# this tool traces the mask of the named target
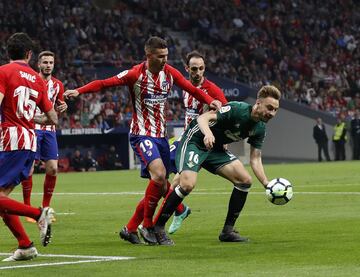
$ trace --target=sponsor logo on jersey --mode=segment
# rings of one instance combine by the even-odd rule
[[[166,80],[164,80],[161,85],[162,90],[168,91],[170,88],[170,83]]]
[[[129,70],[126,70],[121,72],[116,76],[120,79],[126,75],[127,75],[128,71]]]
[[[221,106],[220,113],[225,113],[231,110],[231,106],[223,106],[222,108]]]

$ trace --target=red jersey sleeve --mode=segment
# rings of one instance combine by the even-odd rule
[[[193,96],[198,100],[203,103],[209,104],[209,106],[213,100],[214,102],[214,99],[210,96],[205,93],[200,89],[193,86],[179,71],[174,68],[169,66],[169,70],[174,79],[174,83],[184,90],[186,91]]]
[[[217,86],[214,83],[210,82],[210,87],[208,91],[208,94],[215,99],[221,101],[222,104],[224,105],[228,103],[228,102],[225,96],[223,91]]]
[[[117,75],[103,80],[96,80],[89,83],[77,89],[77,90],[80,94],[92,92],[96,92],[109,87],[120,86],[127,85],[131,83],[134,75],[134,72],[131,70],[127,70],[123,71]]]
[[[47,94],[47,90],[46,86],[44,82],[42,82],[41,90],[39,93],[41,94],[40,97],[38,105],[41,111],[45,113],[49,111],[53,108],[53,104],[52,103],[48,98]]]
[[[0,94],[1,92],[4,96],[5,94],[6,88],[5,75],[4,71],[0,68]]]
[[[58,94],[57,99],[58,100],[64,101],[64,96],[63,98],[64,91],[64,87],[62,82],[60,80],[59,83],[59,87],[60,89]]]

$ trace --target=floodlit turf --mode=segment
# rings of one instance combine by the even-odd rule
[[[146,185],[146,181],[139,178],[137,171],[117,171],[109,172],[60,174],[52,206],[58,214],[53,228],[54,234],[53,242],[47,247],[40,246],[37,229],[34,224],[23,223],[41,254],[58,254],[92,256],[117,256],[136,257],[132,260],[101,260],[97,262],[70,264],[65,263],[93,260],[97,257],[54,257],[42,256],[32,261],[12,263],[0,262],[0,276],[262,276],[360,276],[359,258],[360,254],[360,162],[292,164],[265,165],[269,178],[282,177],[289,179],[293,184],[295,193],[292,201],[284,206],[275,206],[266,200],[264,191],[256,179],[244,210],[237,224],[237,228],[243,236],[250,236],[251,242],[246,244],[230,243],[220,243],[217,238],[222,226],[226,212],[228,200],[232,187],[227,181],[203,171],[199,177],[198,184],[194,192],[184,201],[192,207],[192,213],[179,232],[171,236],[177,245],[173,247],[147,246],[135,246],[119,239],[118,231],[128,220]],[[16,247],[16,243],[6,227],[0,228],[0,252],[9,252]],[[43,175],[35,175],[33,205],[40,205]],[[34,266],[39,264],[45,264],[39,267],[3,269],[10,266]],[[21,199],[21,190],[19,186],[13,193],[14,198]],[[55,266],[48,266],[54,263],[61,263]],[[118,192],[133,192],[128,194]],[[102,194],[106,192],[114,194]]]

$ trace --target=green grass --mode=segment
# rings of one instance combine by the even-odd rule
[[[54,236],[52,244],[45,248],[40,245],[36,225],[28,223],[23,223],[41,254],[57,254],[107,256],[132,256],[135,260],[115,261],[1,270],[5,266],[30,265],[81,260],[77,258],[39,257],[33,261],[13,263],[0,262],[0,276],[118,276],[360,276],[359,258],[360,254],[360,162],[333,162],[331,163],[292,164],[266,165],[266,172],[270,178],[281,177],[289,179],[293,184],[295,193],[293,200],[284,206],[276,206],[267,201],[263,190],[257,180],[254,184],[243,212],[237,223],[237,227],[243,235],[250,237],[251,242],[246,244],[228,243],[220,243],[217,238],[222,227],[227,208],[228,200],[232,187],[227,181],[202,170],[195,191],[184,201],[192,207],[192,214],[185,222],[181,230],[172,236],[177,245],[173,247],[147,246],[135,246],[119,239],[118,232],[121,227],[126,224],[141,196],[140,194],[129,194],[103,195],[102,192],[142,192],[146,185],[146,181],[140,178],[137,171],[122,171],[87,173],[71,173],[59,175],[56,192],[61,194],[54,194],[53,207],[59,213],[75,213],[68,215],[57,214],[57,221],[54,225]],[[9,252],[16,247],[16,242],[4,224],[0,230],[0,252]],[[35,175],[34,180],[34,194],[32,198],[34,205],[40,205],[43,175]],[[14,198],[21,199],[21,186],[12,193]],[[66,194],[92,191],[93,195],[84,195]]]

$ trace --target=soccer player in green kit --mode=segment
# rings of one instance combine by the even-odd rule
[[[218,111],[210,111],[203,114],[191,122],[189,126],[183,135],[176,156],[176,165],[180,174],[180,184],[167,197],[155,222],[155,232],[159,245],[170,245],[174,244],[165,231],[165,224],[176,208],[193,189],[196,183],[198,171],[203,168],[230,181],[234,186],[229,202],[228,211],[223,229],[219,236],[219,240],[223,242],[246,242],[249,238],[242,237],[234,228],[235,223],[245,203],[252,181],[251,176],[237,157],[225,149],[224,145],[248,138],[247,142],[251,145],[250,156],[250,165],[255,175],[264,187],[269,183],[264,171],[261,158],[261,149],[265,136],[265,123],[275,116],[279,107],[279,101],[281,97],[280,91],[274,86],[268,85],[262,87],[258,92],[256,102],[253,106],[244,102],[230,102]]]

